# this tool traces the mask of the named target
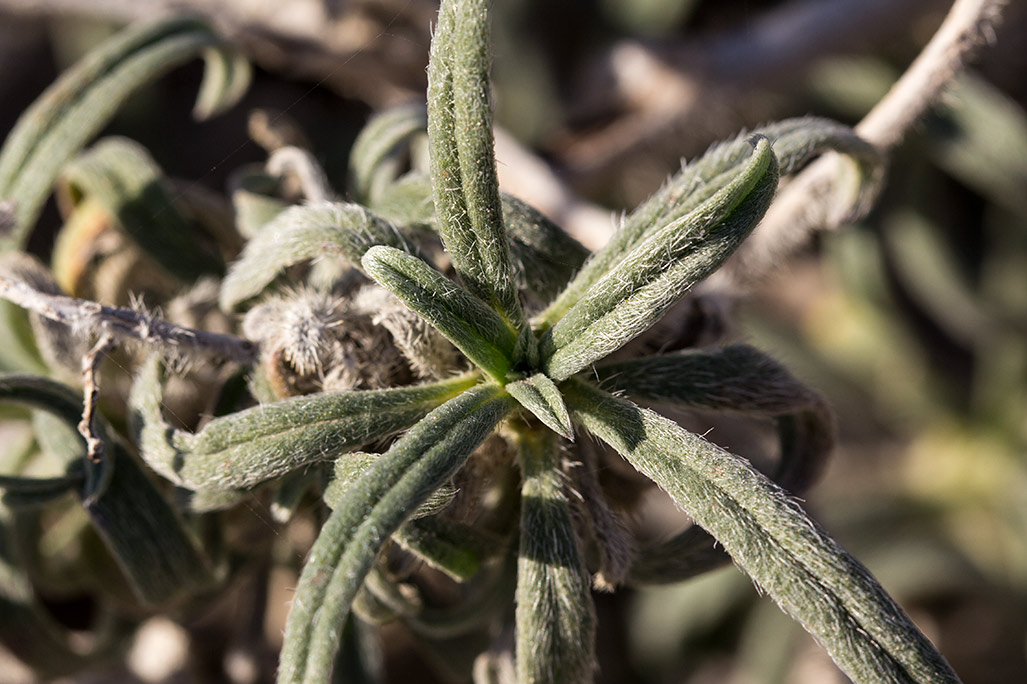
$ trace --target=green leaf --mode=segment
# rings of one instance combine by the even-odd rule
[[[198,104],[198,114],[212,114],[233,104],[232,100],[217,102],[212,99],[214,90],[222,96],[238,97],[244,89],[245,79],[238,71],[239,60],[226,51],[221,40],[206,23],[193,18],[173,18],[127,29],[88,54],[64,74],[21,116],[0,150],[0,198],[16,201],[16,225],[9,235],[0,237],[0,251],[23,246],[62,165],[104,127],[122,103],[137,89],[178,65],[202,53],[207,61],[209,74],[231,74],[232,88],[201,86],[202,99]]]
[[[822,472],[834,443],[833,421],[829,407],[819,395],[801,383],[782,366],[749,345],[730,345],[720,349],[705,351],[687,351],[595,366],[595,376],[601,387],[612,393],[646,401],[672,403],[700,410],[741,412],[746,415],[776,418],[781,439],[781,458],[773,480],[796,495],[802,493]]]
[[[246,300],[257,295],[286,268],[304,260],[332,257],[341,258],[354,267],[361,268],[361,258],[374,245],[386,245],[415,254],[417,250],[395,227],[358,205],[333,202],[319,202],[286,209],[269,222],[247,243],[239,260],[233,263],[222,285],[220,303],[223,310],[230,311]]]
[[[267,173],[263,165],[251,164],[238,168],[229,175],[228,182],[232,205],[235,216],[235,228],[240,236],[249,239],[257,235],[263,227],[287,208],[289,204],[279,197],[281,180]]]
[[[719,541],[737,564],[790,615],[801,622],[828,651],[834,660],[855,682],[959,682],[951,667],[863,566],[842,549],[780,488],[743,460],[686,431],[668,419],[578,381],[565,383],[564,389],[573,417],[671,495],[675,502]]]
[[[595,652],[595,612],[591,597],[589,577],[582,558],[568,500],[565,492],[561,450],[552,435],[543,432],[519,434],[519,455],[523,476],[521,526],[516,603],[516,657],[518,681],[524,684],[583,684],[593,681],[596,667]]]
[[[323,526],[302,573],[287,624],[278,677],[279,684],[320,684],[329,678],[340,631],[355,597],[378,552],[390,536],[432,492],[448,480],[512,407],[514,401],[496,385],[481,385],[467,391],[436,409],[401,438],[351,487],[347,495]]]
[[[69,493],[80,489],[83,481],[83,474],[79,472],[57,477],[45,478],[32,478],[4,475],[0,475],[0,489],[2,493],[0,500],[7,507],[20,510],[44,507],[51,504]]]
[[[426,132],[427,114],[423,105],[407,105],[389,109],[372,117],[354,141],[349,161],[350,181],[353,195],[361,202],[370,206],[380,198],[397,179],[399,168],[394,158],[403,145],[415,136]]]
[[[141,456],[154,471],[177,485],[196,490],[227,490],[249,488],[313,462],[331,459],[343,450],[358,447],[409,427],[444,402],[475,383],[475,378],[465,376],[443,382],[392,389],[318,394],[297,397],[258,406],[212,420],[195,434],[175,429],[166,423],[161,412],[162,391],[159,359],[153,356],[143,364],[133,386],[130,401]]]
[[[751,152],[750,138],[754,135],[763,135],[771,140],[782,177],[795,172],[816,155],[831,150],[850,156],[858,172],[854,203],[864,205],[874,194],[883,173],[884,159],[874,147],[857,136],[851,128],[830,120],[805,117],[787,120],[766,126],[713,146],[705,155],[687,165],[658,191],[634,211],[606,245],[588,261],[565,291],[537,319],[548,326],[554,325],[595,284],[642,242],[655,232],[684,217],[709,199],[750,160]]]
[[[488,12],[486,0],[461,0],[442,4],[431,47],[428,75],[428,128],[434,198],[441,235],[457,272],[468,290],[493,307],[513,330],[519,331],[525,324],[518,295],[513,283],[509,250],[505,233],[494,157],[489,78]]]
[[[109,634],[98,634],[96,640],[81,640],[82,633],[73,633],[52,617],[37,596],[19,553],[17,537],[24,532],[18,529],[19,515],[0,504],[0,643],[21,662],[31,667],[36,677],[51,679],[78,673],[112,654],[118,646]]]
[[[585,262],[591,252],[561,228],[528,204],[512,196],[503,194],[502,198],[504,221],[507,228],[514,277],[520,290],[529,294],[540,304],[548,303],[564,289]]]
[[[117,440],[110,437],[109,429],[101,421],[99,433],[105,444],[103,462],[95,465],[84,459],[86,448],[83,440],[81,451],[83,459],[72,463],[69,474],[85,471],[86,476],[80,479],[77,492],[92,523],[140,600],[148,605],[161,605],[211,585],[214,574],[198,546],[174,511]],[[10,401],[48,411],[73,427],[77,425],[83,410],[81,400],[70,388],[44,378],[12,374],[0,376],[0,401]]]
[[[523,380],[509,383],[504,387],[520,404],[556,433],[572,441],[574,440],[573,430],[567,410],[559,390],[553,382],[544,373],[536,373]]]
[[[493,310],[423,260],[390,247],[378,246],[369,249],[363,257],[364,270],[372,278],[395,295],[411,309],[437,329],[474,363],[498,381],[505,382],[511,363],[517,340],[513,332]]]
[[[392,537],[395,542],[432,567],[446,574],[455,581],[466,582],[475,576],[485,561],[500,554],[505,549],[505,542],[499,537],[479,528],[440,516],[429,516],[410,520],[401,526]]]
[[[109,485],[101,492],[83,492],[85,508],[91,520],[140,600],[149,605],[163,605],[211,588],[216,580],[214,572],[195,539],[186,530],[183,522],[146,475],[118,442],[113,442],[104,458],[111,458],[113,474]]]
[[[591,253],[565,231],[531,206],[509,194],[501,193],[502,207],[510,251],[512,274],[517,288],[529,297],[532,304],[541,305],[550,301],[564,289]],[[418,172],[410,172],[389,186],[371,206],[375,212],[399,225],[420,224],[438,226],[431,196],[431,180]]]
[[[612,352],[650,327],[694,284],[718,268],[751,231],[768,207],[777,185],[777,163],[768,140],[760,137],[753,142],[754,149],[749,161],[733,179],[690,213],[645,238],[615,267],[595,284],[540,340],[543,368],[552,380],[559,382]]]
[[[127,138],[112,137],[101,140],[88,151],[63,167],[60,176],[75,201],[87,196],[94,198],[116,218],[118,223],[138,245],[162,267],[185,282],[192,282],[203,275],[223,273],[224,264],[209,244],[205,246],[195,230],[182,215],[161,170],[143,147]]]
[[[381,458],[381,453],[351,452],[342,455],[335,459],[331,474],[322,494],[322,500],[332,511],[341,504],[351,486]],[[436,489],[413,515],[414,519],[439,513],[451,503],[457,494],[456,489],[447,484]]]

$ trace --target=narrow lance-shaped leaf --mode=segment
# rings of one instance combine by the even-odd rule
[[[164,269],[187,283],[205,274],[220,274],[224,269],[224,265],[213,249],[204,247],[193,227],[184,218],[174,200],[172,191],[165,181],[161,170],[143,147],[128,139],[113,137],[102,140],[62,169],[61,176],[73,201],[85,196],[94,198],[114,216],[122,229],[150,256]]]
[[[777,185],[777,164],[768,139],[757,138],[749,162],[734,179],[692,212],[645,239],[611,271],[594,285],[539,342],[546,373],[555,381],[560,381],[607,355],[649,328],[694,284],[715,270],[749,234],[768,207]]]
[[[389,163],[390,159],[404,143],[417,134],[426,132],[427,116],[425,108],[421,105],[409,105],[389,109],[371,118],[355,140],[350,155],[349,166],[352,190],[357,200],[369,205],[373,204],[396,178],[398,169]]]
[[[182,521],[117,440],[109,437],[109,431],[101,421],[98,429],[106,445],[103,462],[96,465],[86,463],[85,468],[100,468],[103,474],[82,478],[76,491],[95,528],[140,600],[150,605],[160,605],[207,586],[214,580],[211,570],[196,541],[186,530]],[[77,426],[82,414],[82,400],[69,388],[44,378],[12,374],[0,377],[0,401],[11,401],[49,411],[72,427]],[[81,451],[84,462],[86,450],[83,440]]]
[[[198,490],[227,490],[253,487],[261,482],[280,476],[305,464],[330,458],[345,449],[357,447],[407,428],[447,400],[474,384],[475,380],[466,376],[444,382],[393,389],[330,393],[296,397],[258,406],[212,420],[196,434],[174,429],[166,423],[161,412],[160,359],[152,356],[142,367],[133,386],[130,401],[141,455],[152,469],[177,485]]]
[[[246,300],[257,295],[286,268],[302,261],[333,256],[341,258],[354,267],[361,268],[361,258],[373,245],[385,245],[416,254],[416,248],[394,226],[358,205],[332,202],[320,202],[287,208],[262,228],[246,245],[241,256],[231,267],[222,285],[220,303],[223,310],[230,311]]]
[[[333,510],[343,502],[350,487],[381,458],[381,454],[364,452],[349,452],[336,458],[332,472],[323,488],[322,499],[327,506]],[[411,517],[415,519],[436,514],[441,511],[452,502],[458,492],[451,485],[443,485],[433,492]]]
[[[411,520],[400,527],[392,537],[395,542],[432,567],[446,574],[457,582],[469,581],[479,570],[486,560],[497,556],[504,550],[505,542],[498,536],[476,527],[440,516],[429,516]]]
[[[530,295],[540,304],[548,303],[563,290],[591,253],[565,231],[531,206],[513,196],[502,194],[504,219],[510,244],[513,273],[519,288]]]
[[[433,191],[440,232],[457,273],[471,292],[493,307],[512,328],[519,331],[525,324],[517,292],[511,277],[510,255],[504,228],[494,156],[489,78],[488,12],[485,0],[456,0],[442,3],[431,49],[428,76],[428,125]]]
[[[550,301],[564,289],[591,253],[564,230],[528,204],[508,194],[501,193],[502,208],[510,252],[512,273],[517,288],[535,305],[542,305]],[[400,225],[417,224],[438,226],[431,195],[431,180],[418,172],[410,172],[390,185],[375,202],[370,205],[375,212]]]
[[[435,410],[402,437],[355,483],[323,526],[304,567],[288,619],[278,678],[279,684],[319,684],[328,680],[337,648],[339,632],[354,599],[379,550],[389,537],[425,500],[432,492],[448,480],[512,407],[514,401],[496,385],[483,385],[467,391]]]
[[[106,125],[117,109],[135,90],[176,66],[202,53],[210,64],[224,61],[222,75],[232,72],[233,87],[215,89],[224,97],[238,97],[244,89],[245,76],[238,72],[240,62],[223,49],[221,39],[204,22],[191,18],[173,18],[127,29],[89,54],[61,76],[35,103],[24,112],[6,140],[0,155],[0,199],[15,200],[17,222],[11,234],[0,236],[0,251],[23,246],[62,165]],[[231,99],[215,102],[209,98],[210,86],[200,86],[204,99],[197,113],[209,116],[234,103]]]
[[[741,412],[745,415],[776,418],[781,439],[780,463],[772,476],[775,482],[794,494],[801,494],[821,473],[834,443],[833,421],[828,406],[818,394],[801,383],[782,366],[761,352],[747,345],[730,345],[717,350],[673,353],[595,366],[595,376],[602,388],[613,393],[647,401],[668,402],[700,410]]]
[[[112,640],[103,636],[92,644],[84,644],[80,633],[74,633],[55,620],[35,594],[32,582],[25,571],[23,561],[19,557],[16,538],[20,532],[17,528],[17,514],[0,503],[0,643],[21,662],[31,667],[36,677],[50,679],[77,673],[111,654],[117,646]]]
[[[573,430],[567,410],[559,390],[553,382],[544,373],[536,373],[523,380],[508,383],[505,388],[522,406],[528,410],[553,431],[569,440],[573,441]]]
[[[520,461],[523,473],[521,526],[516,601],[516,652],[518,681],[522,684],[582,684],[593,681],[595,666],[595,612],[591,597],[588,573],[582,558],[564,486],[560,449],[553,435],[545,433],[521,433],[519,437]]]
[[[748,140],[754,133],[770,139],[783,176],[796,172],[814,156],[829,150],[847,154],[856,170],[852,199],[854,208],[865,206],[875,194],[883,173],[884,159],[875,147],[858,136],[851,128],[830,120],[811,117],[803,117],[778,122],[715,145],[701,157],[688,164],[649,199],[632,212],[606,245],[589,260],[566,289],[538,318],[547,325],[553,325],[602,277],[642,241],[654,232],[686,215],[719,190],[721,183],[749,159],[751,146]]]
[[[368,250],[363,259],[363,266],[368,275],[395,295],[411,309],[437,329],[474,363],[498,381],[505,382],[517,341],[513,332],[493,310],[423,260],[390,247],[376,246]]]
[[[807,628],[854,681],[887,683],[902,682],[932,683],[960,681],[948,664],[866,569],[833,541],[784,491],[753,468],[748,462],[730,454],[659,415],[576,380],[563,385],[574,420],[615,449],[637,469],[657,483],[700,525],[719,541],[737,564],[789,613]]]

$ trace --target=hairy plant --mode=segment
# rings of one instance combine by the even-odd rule
[[[192,50],[217,44],[199,23],[177,19],[125,33],[68,73],[14,129],[0,154],[0,198],[12,202],[4,221],[10,246],[21,247],[58,172],[65,219],[51,271],[28,255],[10,251],[0,263],[0,295],[29,310],[29,323],[6,311],[15,334],[4,365],[37,371],[0,377],[0,400],[18,405],[34,437],[4,453],[0,639],[44,675],[73,671],[115,649],[133,613],[117,610],[110,573],[126,577],[136,605],[151,610],[210,596],[238,573],[250,549],[231,546],[227,510],[246,498],[270,501],[277,521],[305,515],[318,526],[290,608],[277,677],[282,684],[371,677],[360,635],[367,625],[399,620],[429,644],[464,637],[479,681],[588,682],[596,674],[594,587],[682,581],[731,560],[815,637],[844,671],[857,682],[958,682],[948,664],[864,567],[841,548],[805,513],[795,497],[816,478],[833,443],[831,417],[821,398],[767,356],[746,344],[645,354],[647,337],[694,285],[716,271],[753,230],[772,202],[779,181],[825,150],[842,152],[847,164],[836,179],[837,212],[865,212],[880,183],[882,160],[875,149],[839,123],[810,118],[781,121],[712,147],[631,214],[606,247],[592,255],[532,207],[499,191],[493,147],[485,1],[445,0],[432,39],[427,108],[401,108],[373,118],[353,148],[350,202],[337,201],[311,154],[297,148],[278,149],[266,168],[244,168],[234,181],[232,222],[224,203],[176,189],[142,147],[108,139],[66,165],[128,91]],[[111,626],[84,652],[57,627],[34,594],[22,547],[42,508],[70,509],[66,494],[74,491],[106,550],[93,577]],[[768,473],[642,404],[770,418],[778,431],[779,454]],[[642,548],[630,520],[651,483],[663,490],[696,524],[665,542]],[[79,299],[141,286],[177,323],[145,310]],[[105,360],[139,365],[129,395],[99,390]],[[222,82],[210,111],[239,94],[239,62],[224,55]],[[75,383],[66,355],[81,354],[83,394],[41,373]],[[513,648],[484,628],[503,624],[514,600]],[[140,466],[134,455],[175,489],[172,499]],[[291,204],[286,180],[309,201]]]

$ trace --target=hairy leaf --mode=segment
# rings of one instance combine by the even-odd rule
[[[523,380],[508,383],[505,388],[520,404],[556,433],[573,442],[573,430],[567,410],[559,390],[553,382],[544,373],[536,373]]]
[[[335,459],[330,478],[324,488],[322,499],[329,508],[333,510],[343,502],[348,490],[380,458],[382,454],[362,452],[350,452],[342,455]],[[438,513],[451,503],[457,493],[453,487],[447,484],[434,491],[412,516],[416,519]]]
[[[514,333],[493,310],[420,258],[386,246],[376,246],[368,250],[363,259],[364,269],[374,280],[394,294],[410,308],[437,329],[474,363],[498,381],[504,382],[510,367],[516,343]]]
[[[489,60],[487,3],[483,0],[461,0],[442,5],[431,48],[428,77],[428,127],[434,197],[441,235],[457,272],[469,290],[497,310],[514,330],[524,327],[523,313],[511,275],[510,255],[505,233],[495,165],[488,72]]]
[[[385,245],[416,254],[416,248],[392,225],[358,205],[333,202],[319,202],[286,209],[264,226],[246,245],[241,256],[231,267],[222,285],[219,302],[223,310],[230,311],[248,299],[257,295],[286,268],[302,261],[327,257],[341,258],[350,265],[361,269],[361,259],[372,246]]]
[[[161,412],[161,384],[159,358],[151,357],[143,366],[134,383],[130,399],[141,456],[154,471],[178,485],[196,490],[226,490],[249,488],[313,462],[330,459],[345,449],[357,447],[407,428],[444,402],[474,384],[475,380],[466,376],[444,382],[393,389],[330,393],[296,397],[255,407],[211,420],[196,434],[174,429],[167,424]]]
[[[483,385],[466,391],[435,410],[397,441],[350,489],[347,495],[324,524],[305,564],[288,619],[278,678],[280,684],[304,682],[311,684],[325,682],[330,675],[340,629],[350,610],[351,604],[378,552],[389,537],[432,492],[448,480],[512,407],[514,401],[494,385]]]
[[[768,139],[754,139],[751,159],[731,181],[690,213],[650,235],[587,292],[540,340],[544,369],[554,381],[560,381],[607,355],[649,328],[694,284],[715,270],[749,234],[768,207],[777,184],[777,164]]]
[[[588,573],[582,558],[564,486],[560,449],[552,435],[544,433],[519,435],[519,455],[523,473],[521,527],[518,569],[516,621],[516,657],[518,681],[522,684],[583,684],[593,681],[595,669],[595,612],[591,597]]]
[[[959,682],[951,667],[863,566],[838,546],[786,493],[747,462],[686,431],[668,419],[575,380],[563,386],[574,418],[625,457],[632,465],[663,488],[702,527],[713,535],[743,570],[812,633],[847,675],[860,682]]]
[[[874,147],[857,136],[851,128],[830,120],[810,117],[786,120],[757,129],[751,133],[741,133],[735,139],[715,145],[703,156],[686,165],[649,199],[632,212],[606,246],[589,260],[570,284],[538,319],[548,325],[553,325],[601,278],[611,270],[646,238],[694,210],[720,189],[723,183],[748,162],[751,155],[750,139],[753,134],[767,137],[772,143],[782,176],[794,173],[816,155],[828,151],[836,151],[849,156],[857,171],[852,199],[854,208],[863,206],[874,196],[883,173],[884,158]]]
[[[394,541],[432,567],[446,574],[456,581],[465,582],[475,576],[486,559],[497,556],[504,546],[504,541],[484,530],[440,516],[429,516],[410,520],[401,526],[392,537]]]
[[[594,375],[604,390],[646,401],[672,403],[700,410],[741,412],[746,415],[776,418],[781,438],[781,462],[773,478],[781,486],[796,494],[802,493],[822,472],[834,443],[833,424],[829,408],[820,396],[802,384],[783,367],[764,354],[747,345],[730,345],[720,349],[705,351],[689,351],[597,365]]]

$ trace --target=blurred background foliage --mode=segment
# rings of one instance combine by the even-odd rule
[[[861,224],[819,236],[808,249],[738,301],[733,335],[768,351],[829,399],[837,412],[841,441],[828,473],[806,504],[844,546],[865,562],[940,648],[968,684],[1027,681],[1027,52],[1027,4],[1013,1],[995,42],[895,152],[885,193],[873,214]],[[722,2],[685,0],[496,0],[493,19],[497,122],[546,162],[572,193],[613,212],[635,205],[681,163],[737,129],[788,116],[815,114],[854,124],[879,100],[936,29],[950,3],[931,0],[814,0]],[[301,129],[335,187],[345,187],[346,158],[354,137],[370,113],[393,103],[422,99],[433,2],[429,0],[297,0],[293,2],[188,2],[227,26],[258,65],[253,87],[239,107],[202,125],[188,117],[200,72],[198,65],[176,71],[131,100],[105,132],[142,142],[169,176],[223,192],[230,171],[266,156],[247,131],[258,108]],[[598,596],[601,682],[844,682],[822,651],[738,572],[727,568],[686,584]],[[119,24],[160,8],[161,2],[0,2],[0,131],[9,131],[18,115],[60,71]],[[424,681],[417,648],[399,631],[385,640],[389,676],[395,681]],[[245,586],[186,627],[193,634],[217,634],[227,615],[246,615]],[[49,592],[57,615],[76,627],[76,596],[56,562]],[[43,522],[45,548],[60,549],[84,522],[71,516]],[[50,206],[33,238],[32,251],[49,256],[60,219]],[[574,227],[584,239],[601,243],[613,220]],[[11,459],[29,438],[8,425],[0,435]],[[257,531],[268,529],[257,510],[242,510]],[[134,676],[154,681],[161,676],[136,669]],[[0,666],[0,683],[18,678]],[[286,591],[272,588],[272,604]]]

